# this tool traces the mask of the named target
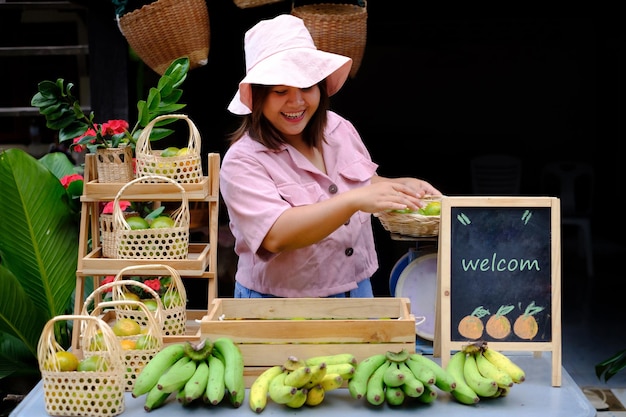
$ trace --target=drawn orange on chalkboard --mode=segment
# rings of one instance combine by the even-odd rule
[[[482,337],[484,329],[484,326],[481,318],[491,313],[482,306],[478,306],[471,314],[462,318],[458,325],[458,330],[461,335],[469,339],[478,339]]]
[[[511,325],[510,320],[505,316],[515,308],[511,305],[509,306],[501,306],[498,310],[496,314],[491,316],[488,320],[486,324],[486,331],[488,335],[496,339],[502,339],[508,336],[511,332]]]
[[[536,306],[533,300],[526,308],[524,314],[520,315],[514,322],[513,330],[515,335],[522,339],[531,340],[537,335],[538,331],[538,325],[534,315],[545,309],[542,307]]]

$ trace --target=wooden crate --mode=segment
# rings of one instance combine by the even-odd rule
[[[376,297],[372,299],[354,298],[275,298],[253,299],[214,299],[210,311],[200,322],[200,337],[214,340],[219,337],[229,337],[239,346],[244,358],[246,383],[248,387],[263,370],[271,366],[281,364],[291,355],[304,359],[315,356],[342,353],[352,353],[360,361],[374,354],[405,349],[410,352],[415,352],[415,318],[410,309],[410,302],[408,298]]]

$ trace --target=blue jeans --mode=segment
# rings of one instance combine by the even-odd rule
[[[352,298],[373,298],[373,292],[370,279],[369,278],[359,282],[357,288],[345,293],[342,293],[329,296],[328,298],[345,298],[348,296]],[[235,282],[234,298],[276,298],[276,296],[269,294],[265,294],[246,288],[238,282]]]

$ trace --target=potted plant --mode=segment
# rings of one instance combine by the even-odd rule
[[[161,76],[156,87],[150,88],[147,99],[137,101],[138,116],[135,125],[129,131],[129,123],[124,120],[110,120],[103,123],[96,123],[94,113],[84,114],[79,102],[72,94],[73,85],[60,78],[55,81],[45,80],[38,84],[38,91],[31,100],[31,105],[38,108],[41,114],[45,116],[47,128],[59,130],[59,142],[71,142],[70,147],[74,150],[98,153],[98,173],[100,182],[127,182],[133,178],[132,154],[138,138],[145,127],[158,116],[172,113],[184,108],[185,104],[179,103],[182,93],[180,86],[186,78],[189,68],[189,58],[181,57],[171,62],[165,73]],[[162,139],[172,134],[173,130],[162,127],[174,121],[174,118],[159,122],[150,133],[150,141]]]

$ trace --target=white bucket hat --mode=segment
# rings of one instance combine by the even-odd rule
[[[327,78],[328,96],[335,94],[347,80],[352,64],[352,59],[345,56],[318,50],[302,19],[288,14],[283,14],[271,19],[261,21],[246,32],[244,42],[246,69],[246,75],[240,83],[238,90],[228,107],[229,111],[235,114],[242,115],[251,113],[252,101],[251,84],[272,85],[284,85],[300,88],[307,88]]]

